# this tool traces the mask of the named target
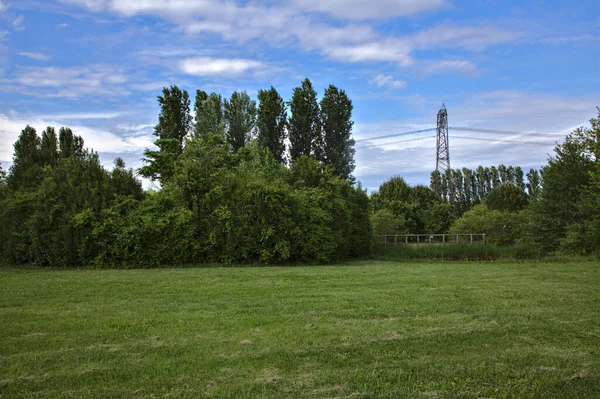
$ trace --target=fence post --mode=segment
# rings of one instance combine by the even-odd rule
[[[432,235],[430,235],[429,238],[429,244],[433,243],[432,242]]]
[[[460,243],[459,242],[459,236],[460,235],[456,234],[456,244]]]
[[[484,232],[483,237],[483,245],[486,245],[486,235]]]
[[[387,235],[384,235],[384,245],[386,248],[387,244]]]
[[[418,233],[417,236],[417,245],[419,245],[420,237]]]
[[[472,245],[473,243],[473,234],[470,235],[470,241]]]
[[[408,235],[405,235],[405,244],[408,245]]]
[[[445,238],[446,234],[444,232],[443,237],[443,244],[447,243],[446,242]]]
[[[394,238],[394,246],[397,246],[397,237],[399,236],[395,235]]]

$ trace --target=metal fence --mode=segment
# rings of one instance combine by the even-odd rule
[[[420,234],[398,235],[377,235],[378,240],[385,246],[409,245],[432,244],[486,244],[486,234],[476,233],[471,234]]]

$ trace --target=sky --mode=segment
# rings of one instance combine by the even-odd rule
[[[176,85],[189,91],[192,98],[197,89],[229,96],[234,91],[246,90],[255,99],[258,90],[275,86],[285,100],[306,76],[320,95],[330,83],[346,91],[353,102],[353,136],[356,141],[356,179],[371,191],[392,176],[402,176],[411,184],[427,184],[436,164],[435,130],[371,141],[371,137],[435,128],[437,112],[444,103],[448,109],[449,126],[488,130],[484,132],[450,130],[450,164],[454,168],[504,164],[540,168],[564,135],[596,115],[600,102],[600,2],[596,0],[545,1],[499,0],[263,0],[257,1],[173,0],[0,0],[0,161],[4,170],[11,166],[13,143],[27,123],[41,132],[47,126],[68,126],[84,138],[86,146],[99,152],[102,163],[109,168],[118,155],[131,167],[140,168],[143,150],[152,146],[159,110],[156,99],[164,86]],[[514,133],[493,133],[489,130],[509,131]]]

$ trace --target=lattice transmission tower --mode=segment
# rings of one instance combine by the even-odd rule
[[[437,147],[436,166],[436,170],[440,172],[443,176],[450,167],[449,149],[448,130],[448,116],[445,104],[443,104],[437,115]]]

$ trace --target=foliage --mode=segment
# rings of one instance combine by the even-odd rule
[[[184,89],[183,91],[176,86],[163,89],[163,95],[157,97],[161,110],[159,117],[159,121],[155,128],[154,135],[159,138],[153,143],[158,147],[158,151],[153,151],[149,149],[145,150],[144,155],[144,161],[149,163],[140,169],[140,174],[154,181],[157,180],[163,185],[169,182],[173,178],[176,161],[183,150],[184,140],[191,130],[192,124],[192,118],[190,114],[190,102],[188,93]]]
[[[194,136],[197,138],[208,133],[213,133],[223,135],[224,133],[223,106],[223,102],[221,96],[214,92],[209,95],[205,92],[197,89],[194,108],[196,122],[194,129]]]
[[[269,150],[277,162],[285,164],[285,145],[284,141],[286,137],[287,113],[285,103],[275,88],[271,86],[270,90],[259,90],[258,95],[259,104],[257,113],[258,143]]]
[[[244,90],[243,92],[233,92],[229,101],[227,100],[224,101],[224,119],[226,127],[226,139],[229,144],[232,151],[235,152],[247,145],[251,138],[256,122],[256,102],[249,97]]]
[[[294,88],[292,98],[289,103],[291,114],[289,121],[289,125],[290,155],[292,163],[303,155],[311,156],[321,160],[322,154],[322,142],[320,112],[317,100],[317,94],[308,78],[302,82],[301,87]]]
[[[494,188],[485,198],[484,202],[488,209],[509,212],[517,212],[522,210],[527,206],[528,202],[527,195],[522,189],[511,183],[502,183],[502,184]]]
[[[353,181],[352,173],[355,167],[354,156],[355,152],[354,147],[354,141],[351,137],[353,123],[352,118],[353,105],[351,101],[344,90],[340,90],[331,84],[325,91],[320,103],[320,110],[321,124],[323,131],[323,138],[322,159],[325,165],[331,167],[335,175],[347,180]]]
[[[543,188],[537,201],[532,205],[529,222],[524,232],[523,240],[541,253],[548,253],[557,251],[570,252],[587,252],[596,251],[597,224],[595,224],[595,207],[594,199],[598,193],[594,178],[598,163],[598,144],[600,140],[600,130],[597,119],[591,119],[591,128],[580,127],[566,137],[565,142],[555,147],[555,155],[549,158],[548,165],[542,169]]]
[[[519,237],[520,230],[525,220],[525,216],[523,212],[512,212],[490,209],[485,205],[481,204],[474,207],[465,213],[458,219],[453,224],[450,228],[449,233],[454,234],[485,233],[487,242],[491,244],[503,245],[514,244]]]
[[[381,209],[371,214],[371,223],[374,235],[402,235],[410,233],[406,222],[402,216],[398,217],[388,209]]]

